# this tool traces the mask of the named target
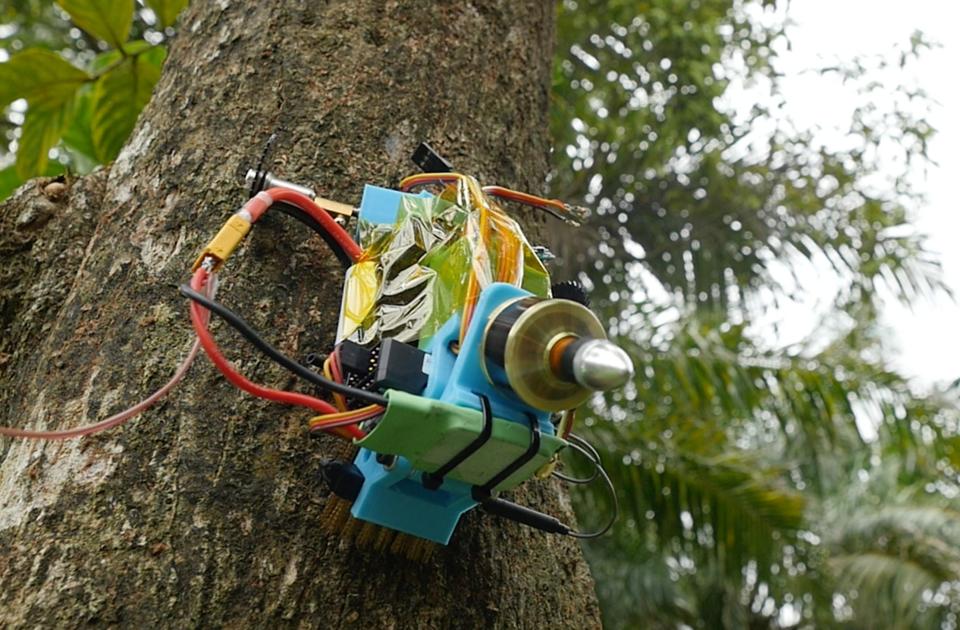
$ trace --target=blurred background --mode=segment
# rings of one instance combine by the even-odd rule
[[[957,494],[959,311],[950,294],[960,286],[960,256],[952,242],[960,227],[950,185],[956,171],[958,87],[946,78],[960,61],[960,49],[947,31],[957,14],[950,3],[795,0],[791,2],[567,2],[561,4],[553,128],[557,144],[552,185],[559,195],[579,195],[602,213],[588,242],[599,242],[598,255],[567,263],[586,265],[595,300],[603,303],[612,325],[631,345],[640,367],[635,387],[593,409],[591,432],[612,462],[626,513],[613,536],[587,547],[609,627],[716,628],[771,627],[956,628],[960,523]],[[580,517],[588,521],[608,508],[599,496],[576,495]]]
[[[637,381],[588,410],[583,422],[617,483],[623,513],[613,534],[586,546],[608,628],[955,628],[960,604],[960,360],[960,312],[951,295],[960,288],[960,251],[953,245],[960,223],[953,202],[960,101],[953,73],[960,64],[960,48],[951,34],[958,10],[944,1],[565,0],[559,3],[552,101],[553,169],[548,183],[552,195],[597,209],[595,220],[559,247],[558,275],[578,270],[595,306],[638,363]],[[11,100],[0,123],[0,199],[35,174],[83,173],[115,157],[159,74],[163,47],[182,2],[166,2],[173,14],[159,15],[139,4],[131,37],[146,41],[131,64],[143,84],[104,135],[96,112],[104,95],[81,92],[68,121],[36,107],[30,121],[24,100]],[[96,72],[118,62],[96,39],[72,25],[50,1],[7,0],[0,12],[0,62],[25,49],[57,50],[73,63]],[[603,492],[575,491],[575,504],[584,527],[601,525],[612,507]],[[61,138],[37,130],[61,124]]]

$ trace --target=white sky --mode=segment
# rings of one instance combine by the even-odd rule
[[[889,0],[792,0],[788,11],[795,25],[790,31],[792,49],[782,54],[781,70],[788,74],[781,85],[788,103],[788,113],[800,128],[816,126],[846,129],[858,98],[851,88],[811,73],[800,73],[838,59],[847,60],[859,55],[891,54],[894,45],[906,46],[914,30],[922,30],[927,38],[943,47],[923,52],[919,63],[908,66],[906,73],[890,70],[889,82],[916,82],[937,102],[928,119],[937,131],[929,152],[936,163],[925,175],[919,169],[914,175],[916,188],[927,194],[927,202],[917,210],[916,225],[930,237],[931,248],[940,254],[945,278],[960,298],[960,212],[956,211],[960,175],[960,91],[957,78],[960,67],[960,50],[955,33],[960,15],[960,3],[944,0],[913,0],[909,2]],[[890,345],[896,349],[893,364],[924,383],[960,379],[960,307],[947,298],[917,303],[910,308],[889,304],[884,313],[884,322],[894,333]],[[781,338],[801,338],[817,324],[811,316],[811,301],[795,304],[779,312]],[[810,298],[815,304],[822,296]]]

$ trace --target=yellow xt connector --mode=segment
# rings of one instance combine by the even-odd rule
[[[239,214],[235,214],[228,220],[216,235],[203,250],[194,263],[192,268],[195,272],[207,257],[215,259],[213,270],[217,270],[232,253],[250,230],[252,222]]]

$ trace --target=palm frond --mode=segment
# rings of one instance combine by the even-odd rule
[[[833,555],[828,563],[836,582],[847,595],[857,626],[865,628],[877,627],[900,628],[941,628],[945,613],[942,607],[930,605],[934,596],[945,583],[923,565],[914,562],[911,558],[878,551],[871,551],[850,555]]]
[[[948,610],[946,593],[956,596],[960,583],[960,513],[945,498],[898,490],[881,478],[877,483],[867,484],[864,490],[834,500],[826,513],[829,526],[825,528],[824,548],[829,555],[826,566],[836,592],[846,598],[857,622],[864,627],[880,625],[887,627],[922,627],[939,628]]]
[[[675,444],[615,445],[616,436],[601,428],[594,432],[615,464],[608,468],[630,522],[642,527],[652,523],[660,546],[679,542],[691,553],[698,551],[733,575],[738,575],[749,560],[755,559],[763,576],[778,557],[780,545],[789,540],[803,524],[805,499],[784,482],[783,470],[742,452],[708,453],[715,449],[710,444],[702,452],[680,451]],[[581,514],[605,513],[592,497],[581,498]]]
[[[594,541],[583,547],[598,587],[597,592],[602,605],[605,627],[616,628],[642,627],[657,629],[677,628],[677,622],[692,625],[696,624],[696,613],[691,604],[689,594],[684,591],[679,574],[669,566],[664,555],[656,547],[651,548],[638,539],[635,531],[614,538]]]

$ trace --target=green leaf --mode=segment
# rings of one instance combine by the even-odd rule
[[[17,99],[27,99],[28,107],[21,133],[15,169],[19,178],[26,179],[44,172],[47,166],[49,149],[58,141],[72,110],[72,103],[77,90],[91,78],[88,74],[76,68],[51,51],[32,49],[15,56],[7,63],[0,65],[0,106],[4,106]]]
[[[104,163],[115,158],[132,131],[139,113],[149,100],[154,86],[159,78],[164,54],[163,49],[158,48],[130,58],[102,76],[95,85],[93,95],[93,109],[91,119],[92,137],[97,159]]]
[[[17,174],[15,166],[12,165],[0,170],[0,201],[5,199],[23,182]]]
[[[151,44],[144,40],[131,40],[124,44],[123,51],[117,50],[111,50],[98,54],[93,60],[90,65],[90,71],[97,75],[107,69],[117,64],[126,57],[139,55],[149,50],[156,48],[165,50],[163,46]]]
[[[146,0],[147,6],[153,10],[157,16],[161,26],[166,27],[172,26],[180,12],[187,6],[189,0]]]
[[[71,154],[73,170],[82,175],[90,171],[99,163],[93,141],[91,126],[92,108],[92,86],[85,86],[78,93],[74,103],[73,114],[63,133],[62,140],[64,146]]]
[[[17,153],[16,167],[17,175],[24,180],[42,173],[48,168],[48,152],[58,141],[72,110],[72,100],[56,105],[29,105],[21,131]]]
[[[150,45],[146,42],[130,42],[142,62],[147,63],[160,70],[166,58],[167,51],[165,47],[161,45]],[[148,45],[139,48],[140,43]]]
[[[91,78],[87,73],[75,67],[53,52],[41,49],[31,49],[12,57],[8,62],[0,64],[0,108],[18,99],[25,98],[31,105],[44,104],[54,107],[70,100],[78,88]]]
[[[108,43],[117,49],[121,49],[128,36],[132,23],[134,8],[134,0],[57,0],[58,4],[66,11],[77,26],[92,35]]]

